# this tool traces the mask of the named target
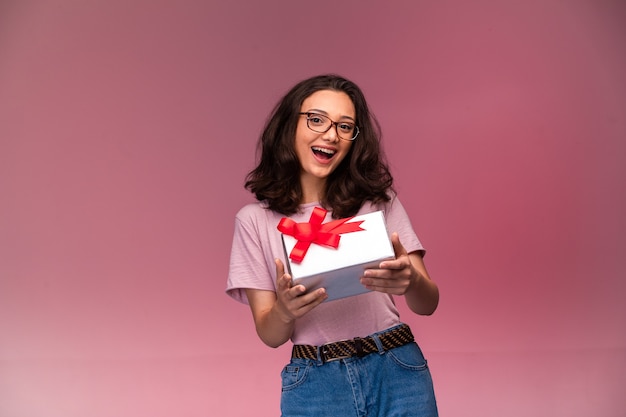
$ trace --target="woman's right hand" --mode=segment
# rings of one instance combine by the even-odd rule
[[[280,259],[275,259],[276,266],[277,288],[276,293],[277,299],[275,305],[277,311],[286,323],[291,322],[307,313],[327,299],[328,297],[324,288],[320,288],[307,294],[306,288],[302,285],[293,285],[291,276],[285,272],[285,267]]]
[[[275,259],[277,280],[276,292],[264,290],[246,289],[247,297],[253,316],[257,333],[264,343],[272,347],[278,347],[289,340],[293,332],[295,320],[303,316],[328,298],[324,287],[308,293],[303,285],[292,285],[292,280],[290,275],[286,273],[282,261]]]

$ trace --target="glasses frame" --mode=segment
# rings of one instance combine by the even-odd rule
[[[329,131],[334,125],[336,133],[337,133],[337,137],[343,140],[350,141],[354,141],[357,137],[360,132],[359,128],[355,123],[354,126],[355,132],[353,137],[350,139],[343,138],[340,134],[338,130],[338,125],[342,122],[335,122],[329,117],[325,115],[319,113],[313,112],[300,112],[299,115],[304,115],[307,119],[307,127],[312,131],[319,133],[325,133]],[[320,116],[329,120],[331,123],[326,130],[322,131],[312,128],[309,123],[311,115]]]

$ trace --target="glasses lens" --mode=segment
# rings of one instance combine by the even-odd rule
[[[358,131],[355,125],[345,122],[341,122],[337,124],[337,130],[339,137],[340,137],[347,140],[351,140],[355,138],[356,136],[354,131]]]
[[[329,130],[331,125],[332,121],[325,116],[313,113],[307,113],[307,123],[308,127],[312,130],[320,133],[324,133]]]

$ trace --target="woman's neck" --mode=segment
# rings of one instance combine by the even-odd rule
[[[307,180],[305,178],[301,178],[302,197],[301,204],[305,204],[310,203],[317,202],[321,201],[324,194],[326,182],[325,179],[314,178]]]

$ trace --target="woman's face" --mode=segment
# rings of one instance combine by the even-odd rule
[[[351,135],[345,133],[347,126],[355,124],[356,119],[355,108],[349,96],[345,92],[330,90],[321,90],[312,94],[303,101],[300,112],[310,114],[300,116],[296,129],[295,142],[295,150],[301,166],[300,176],[303,187],[310,185],[318,185],[325,180],[336,168],[346,156],[352,144],[352,141],[341,139],[338,135],[338,129],[343,138]],[[312,130],[306,125],[309,118],[309,125],[317,130],[323,130],[322,126],[325,120],[327,118],[334,122],[328,131],[321,133]]]

